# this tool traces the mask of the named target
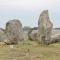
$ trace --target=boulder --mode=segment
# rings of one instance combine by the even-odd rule
[[[60,29],[53,29],[52,31],[50,43],[53,43],[60,42]]]
[[[37,35],[38,30],[32,30],[29,36],[30,40],[33,41],[37,41],[38,38]]]
[[[18,44],[22,43],[24,38],[23,35],[23,30],[22,25],[20,21],[16,19],[12,20],[11,20],[6,23],[5,33],[8,39],[8,40],[5,41],[5,43],[10,44]]]
[[[48,10],[44,10],[40,15],[38,22],[38,31],[39,29],[38,36],[39,34],[38,39],[38,43],[47,44],[49,44],[49,42],[51,38],[51,34],[53,25],[50,20],[48,12]]]
[[[7,37],[5,34],[5,30],[1,28],[0,29],[0,42],[4,42],[9,39]]]

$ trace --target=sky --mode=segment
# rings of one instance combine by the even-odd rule
[[[22,25],[24,26],[37,27],[38,25],[38,20],[40,15],[43,10],[48,10],[49,11],[49,15],[50,19],[53,24],[53,27],[58,27],[56,28],[60,27],[60,0],[0,0],[0,28],[5,28],[5,26],[7,22],[8,21],[13,19],[17,19],[21,21]]]

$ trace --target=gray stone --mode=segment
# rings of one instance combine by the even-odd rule
[[[37,37],[38,33],[37,35],[38,30],[32,30],[29,36],[30,40],[35,41],[39,40],[38,39],[38,35]]]
[[[11,20],[6,23],[5,33],[8,39],[8,40],[5,41],[5,43],[10,44],[18,44],[22,43],[24,38],[23,37],[23,30],[22,25],[20,21],[16,19],[12,20]]]
[[[5,30],[1,28],[0,29],[0,42],[4,42],[9,39],[7,37],[5,34]]]
[[[0,42],[2,42],[5,38],[4,33],[4,29],[0,28]]]
[[[53,43],[60,42],[60,29],[53,29],[52,31],[50,43]]]
[[[41,14],[38,21],[38,31],[39,29],[38,36],[39,34],[38,38],[38,42],[44,44],[48,44],[51,38],[51,34],[53,25],[51,22],[49,17],[48,10],[44,10]]]

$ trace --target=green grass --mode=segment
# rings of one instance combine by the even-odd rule
[[[37,42],[31,41],[25,41],[24,44],[16,45],[15,44],[13,49],[9,47],[11,46],[9,45],[5,45],[4,43],[0,43],[0,60],[60,60],[60,43],[57,43],[49,45],[44,45],[40,44],[40,46]]]

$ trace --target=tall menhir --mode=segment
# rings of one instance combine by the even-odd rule
[[[38,31],[39,37],[38,38],[38,42],[44,44],[48,44],[51,38],[52,29],[53,25],[51,22],[49,17],[48,10],[44,10],[40,15],[38,22],[38,27],[39,33]]]

